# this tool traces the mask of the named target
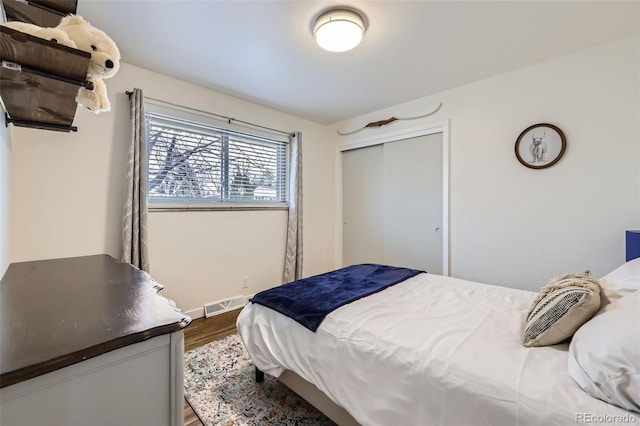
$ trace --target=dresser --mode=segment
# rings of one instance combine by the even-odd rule
[[[0,424],[7,426],[45,425],[140,426],[183,425],[183,359],[184,345],[183,330],[192,320],[177,309],[172,301],[158,294],[163,287],[144,272],[130,265],[119,263],[107,255],[88,256],[14,263],[10,265],[0,283]]]

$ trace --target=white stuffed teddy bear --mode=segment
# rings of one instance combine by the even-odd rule
[[[62,30],[57,28],[41,27],[28,23],[17,21],[10,21],[3,24],[3,26],[47,40],[55,42],[59,44],[73,48],[76,48],[76,43],[70,39],[68,35]]]
[[[81,87],[76,98],[76,102],[95,113],[110,111],[110,104],[107,94],[106,86],[103,79],[112,77],[118,71],[120,63],[120,53],[115,43],[107,34],[91,25],[79,15],[69,15],[64,17],[56,28],[65,32],[70,39],[76,44],[77,49],[91,53],[91,59],[87,74],[87,80],[93,83],[95,89],[91,90]]]

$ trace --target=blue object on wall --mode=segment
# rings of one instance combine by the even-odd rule
[[[640,258],[640,230],[627,230],[626,233],[626,262],[636,258]]]

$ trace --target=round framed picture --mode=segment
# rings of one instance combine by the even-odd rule
[[[525,166],[534,169],[541,169],[550,167],[558,162],[562,157],[566,149],[566,139],[564,133],[557,126],[546,123],[539,123],[531,126],[526,129],[520,134],[515,143],[515,153],[518,160]]]

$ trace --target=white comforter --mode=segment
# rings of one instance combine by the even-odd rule
[[[339,308],[327,316],[315,334],[291,319],[261,305],[248,304],[238,318],[238,330],[256,366],[263,371],[277,377],[285,370],[291,370],[315,385],[363,425],[461,425],[567,425],[588,422],[598,416],[608,424],[627,421],[631,413],[589,396],[571,379],[567,371],[567,344],[538,348],[525,348],[520,343],[520,321],[536,294],[532,292],[487,285],[430,274],[421,274],[381,292]]]

